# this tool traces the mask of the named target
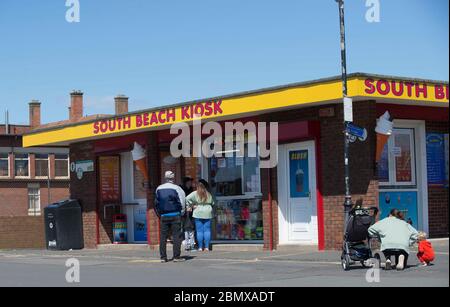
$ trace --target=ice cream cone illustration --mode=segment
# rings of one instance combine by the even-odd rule
[[[381,159],[382,153],[387,142],[389,138],[392,134],[393,128],[393,123],[390,119],[390,114],[386,111],[379,119],[376,126],[375,131],[377,133],[376,156],[376,162],[377,162]]]
[[[148,173],[146,161],[146,155],[145,151],[141,145],[140,145],[136,142],[134,142],[134,146],[132,151],[131,151],[133,159],[133,160],[136,164],[138,169],[143,173],[144,178],[148,181],[149,177],[148,178]]]

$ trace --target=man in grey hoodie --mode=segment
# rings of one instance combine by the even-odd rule
[[[409,254],[409,247],[417,241],[418,233],[412,226],[403,220],[397,218],[398,214],[398,209],[393,209],[388,217],[376,223],[370,227],[368,231],[370,236],[376,236],[380,238],[381,242],[381,250],[387,258],[386,265],[386,269],[390,269],[391,262],[390,257],[395,255],[396,261],[396,270],[402,270],[406,267]]]

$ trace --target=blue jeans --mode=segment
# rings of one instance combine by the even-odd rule
[[[205,248],[209,248],[210,244],[211,236],[211,219],[197,219],[196,217],[195,221],[197,237],[198,244],[198,248],[201,249]]]

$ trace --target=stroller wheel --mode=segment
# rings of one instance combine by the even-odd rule
[[[344,271],[348,271],[350,268],[350,259],[348,255],[343,255],[341,259],[341,264]]]

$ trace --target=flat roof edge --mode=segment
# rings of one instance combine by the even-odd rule
[[[166,109],[179,107],[193,104],[203,102],[223,99],[236,98],[244,96],[249,96],[264,93],[279,91],[293,88],[341,80],[341,75],[338,75],[330,77],[322,78],[276,86],[262,88],[253,90],[243,91],[225,95],[221,95],[207,98],[203,98],[177,103],[160,106],[144,109],[142,109],[118,115],[113,115],[106,117],[98,118],[70,124],[39,129],[39,128],[25,133],[22,135],[31,135],[48,131],[55,131],[70,127],[73,127],[96,122],[100,119],[105,120],[112,119],[129,115],[134,115],[146,112],[153,112],[162,109]],[[406,77],[358,72],[348,74],[348,79],[367,78],[384,79],[419,82],[435,84],[449,85],[448,81]]]

